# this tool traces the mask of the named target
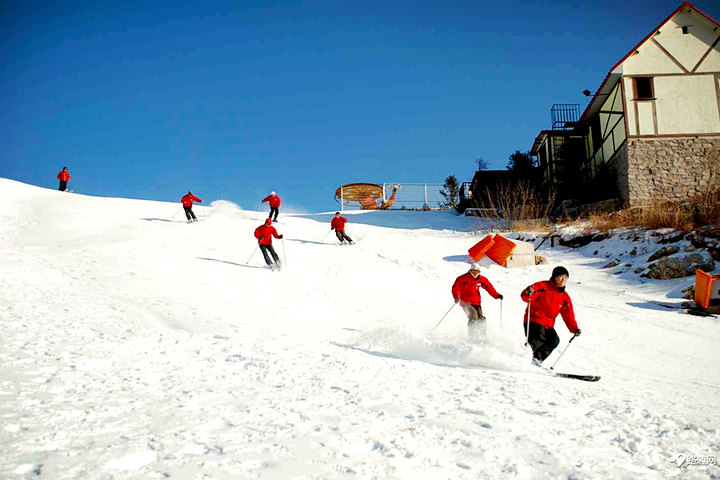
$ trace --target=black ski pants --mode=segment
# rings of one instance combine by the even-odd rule
[[[277,217],[279,212],[279,207],[271,207],[270,210],[269,217],[267,217],[273,220],[273,221],[277,221]],[[274,219],[273,217],[274,214]]]
[[[184,210],[188,221],[194,220],[198,220],[197,219],[193,211],[192,212],[192,207],[183,206],[183,208]]]
[[[559,338],[554,328],[547,328],[539,324],[533,322],[529,322],[528,341],[533,351],[533,357],[541,362],[545,360],[554,350],[559,345]],[[527,327],[527,322],[523,322],[523,326],[524,332]]]
[[[264,245],[260,244],[259,246],[261,250],[267,265],[272,266],[274,262],[279,264],[279,258],[272,245]],[[272,256],[272,261],[270,256]]]
[[[59,191],[65,191],[67,187],[67,181],[60,181],[59,186]]]
[[[343,231],[337,230],[335,232],[338,239],[341,243],[345,243],[343,242],[346,241],[353,244],[353,240]]]

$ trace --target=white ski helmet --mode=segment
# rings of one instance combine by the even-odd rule
[[[271,195],[275,195],[277,193],[275,191],[271,191]]]
[[[473,263],[470,268],[471,271],[478,271],[478,273],[481,269],[480,265],[477,263]]]

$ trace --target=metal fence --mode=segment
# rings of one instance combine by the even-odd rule
[[[395,209],[422,209],[426,210],[431,209],[442,209],[441,205],[446,199],[439,193],[444,184],[438,183],[409,183],[393,182],[391,183],[383,183],[383,188],[386,193],[385,198],[387,199],[391,195],[393,185],[400,185],[401,188],[397,189],[394,205],[390,208]]]
[[[393,210],[430,210],[445,209],[440,205],[447,200],[439,193],[445,184],[439,183],[414,183],[392,182],[386,182],[381,184],[383,191],[383,199],[386,201],[391,197],[394,187],[398,186],[395,195],[395,199],[393,205],[389,208]],[[343,206],[344,209],[361,209],[360,203],[351,202]],[[379,199],[378,204],[383,203]]]

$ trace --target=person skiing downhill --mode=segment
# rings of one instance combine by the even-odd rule
[[[281,262],[272,244],[272,237],[282,239],[284,235],[279,235],[274,226],[272,226],[272,220],[267,218],[264,224],[256,228],[253,235],[258,239],[258,243],[268,267],[274,270],[282,267]]]
[[[487,291],[493,298],[502,300],[504,296],[497,292],[488,279],[480,274],[480,267],[478,263],[473,263],[468,272],[458,277],[455,281],[452,287],[452,294],[455,302],[460,304],[468,318],[468,333],[470,337],[476,338],[485,337],[487,328],[486,325],[486,319],[483,314],[481,306],[481,299],[479,288],[481,287]]]
[[[331,230],[335,230],[336,235],[341,244],[345,243],[346,240],[351,246],[354,242],[345,232],[345,225],[348,221],[346,217],[341,216],[340,212],[336,212],[334,216],[331,221]]]
[[[269,217],[274,222],[276,222],[279,211],[279,207],[281,206],[281,198],[277,195],[275,191],[273,191],[261,201],[262,203],[269,202],[270,210],[268,219]],[[274,218],[272,217],[274,213]]]
[[[68,167],[64,166],[66,167],[63,167],[62,171],[58,173],[57,178],[59,181],[59,191],[65,191],[67,187],[67,183],[71,177],[70,173],[69,175]]]
[[[194,221],[199,221],[192,210],[193,202],[195,201],[202,204],[202,199],[195,196],[192,191],[190,191],[185,195],[181,199],[182,205],[186,215],[188,223],[192,223]]]
[[[523,327],[527,336],[527,340],[533,351],[533,364],[539,367],[559,344],[559,339],[554,327],[556,317],[560,314],[569,331],[578,337],[581,333],[576,321],[572,303],[569,295],[565,290],[569,275],[568,270],[561,266],[553,268],[550,280],[537,282],[527,287],[521,294],[521,298],[527,305],[523,322]]]

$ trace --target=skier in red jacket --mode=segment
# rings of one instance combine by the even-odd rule
[[[553,268],[550,280],[537,282],[527,287],[521,294],[522,300],[528,304],[524,317],[523,326],[526,333],[528,342],[533,350],[533,364],[539,366],[549,356],[559,343],[559,339],[554,327],[556,316],[560,314],[569,331],[577,336],[582,333],[576,322],[572,302],[565,288],[569,275],[568,270],[561,266]]]
[[[184,195],[181,199],[182,204],[187,218],[188,223],[192,223],[194,221],[198,221],[192,209],[193,202],[195,201],[202,204],[202,199],[194,196],[192,191],[189,191],[188,194]]]
[[[486,334],[486,319],[482,313],[481,300],[479,289],[481,287],[487,291],[493,298],[502,300],[503,296],[497,292],[488,279],[480,274],[480,264],[474,263],[468,272],[458,277],[455,281],[452,287],[452,294],[455,302],[460,304],[468,317],[468,332],[471,337],[484,337]]]
[[[57,178],[60,181],[59,186],[59,190],[61,191],[65,191],[67,187],[67,183],[71,177],[70,173],[69,175],[68,167],[63,167],[62,171],[58,173]]]
[[[280,260],[272,245],[272,237],[274,237],[282,240],[283,236],[278,234],[274,226],[272,226],[272,219],[266,219],[264,224],[256,228],[253,235],[258,239],[258,243],[268,267],[274,270],[282,267]]]
[[[275,191],[273,191],[261,201],[262,203],[269,202],[270,210],[269,217],[274,222],[276,222],[279,211],[279,208],[281,204],[281,198],[277,195]],[[274,213],[274,218],[272,217]]]
[[[341,216],[340,212],[336,212],[334,216],[331,221],[331,230],[335,230],[336,235],[341,244],[345,243],[346,240],[350,244],[354,243],[352,239],[345,233],[345,225],[348,221],[346,217]]]

